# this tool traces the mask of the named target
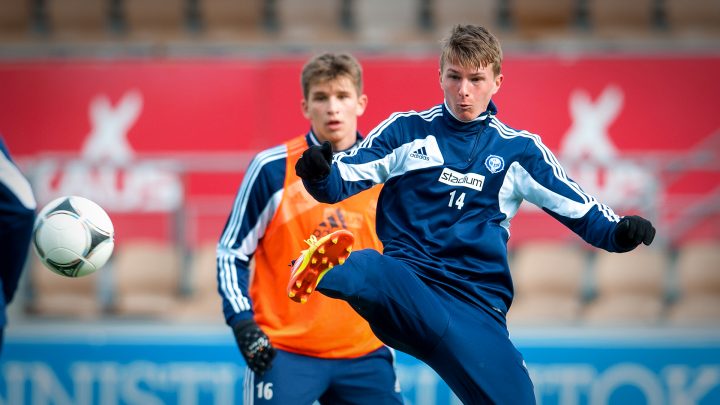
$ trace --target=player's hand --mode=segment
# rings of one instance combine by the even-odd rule
[[[615,243],[622,248],[632,250],[640,244],[650,245],[654,238],[656,231],[651,222],[639,216],[625,216],[620,221],[616,227],[614,234]]]
[[[320,146],[314,145],[305,150],[295,166],[296,175],[304,180],[313,181],[321,180],[329,175],[332,156],[332,148],[330,142],[326,141]]]
[[[272,362],[276,354],[276,351],[270,342],[267,336],[252,319],[241,322],[232,329],[239,349],[249,368],[254,372],[261,375],[271,368]]]

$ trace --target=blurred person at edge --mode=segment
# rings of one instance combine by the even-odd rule
[[[35,216],[36,202],[30,185],[13,161],[1,135],[0,138],[0,255],[2,262],[0,273],[0,282],[2,286],[0,304],[2,308],[0,312],[0,351],[2,348],[4,329],[7,324],[6,308],[12,301],[28,256]]]
[[[318,278],[301,266],[294,272],[288,287],[290,297],[305,296],[306,290],[294,290],[294,285],[311,285],[324,295],[347,301],[364,317],[381,340],[394,348],[410,354],[431,366],[465,404],[535,404],[533,386],[522,356],[510,340],[505,318],[513,299],[513,286],[506,253],[511,221],[524,199],[538,206],[595,247],[614,252],[626,252],[652,242],[656,231],[649,221],[638,216],[619,216],[574,184],[538,135],[509,127],[498,118],[498,110],[492,99],[504,81],[501,71],[502,54],[499,41],[485,28],[473,25],[456,25],[443,43],[438,80],[445,100],[425,111],[396,113],[377,126],[355,152],[328,157],[322,146],[311,146],[300,158],[295,170],[312,196],[321,202],[336,203],[384,182],[377,209],[377,233],[384,246],[383,254],[367,249],[352,252],[339,266],[320,270]],[[352,243],[352,235],[338,231],[307,249],[302,263],[310,263],[319,256],[335,261],[325,253],[335,239]]]
[[[308,132],[285,143],[258,153],[249,165],[217,247],[217,274],[226,322],[232,329],[239,349],[248,366],[245,378],[244,403],[267,404],[310,404],[317,400],[322,404],[402,404],[402,399],[394,368],[394,353],[375,337],[369,326],[347,303],[318,295],[301,307],[288,300],[285,288],[290,278],[292,261],[306,245],[301,239],[309,235],[319,238],[339,229],[347,229],[356,234],[355,247],[380,250],[382,246],[375,233],[375,213],[380,185],[336,205],[319,204],[306,191],[293,169],[302,152],[310,146],[328,142],[334,152],[347,152],[355,149],[363,139],[357,129],[357,120],[364,112],[369,98],[363,93],[362,68],[355,58],[348,54],[325,53],[307,61],[301,73],[302,97],[301,108],[310,125]]]

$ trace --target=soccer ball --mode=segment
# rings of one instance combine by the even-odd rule
[[[111,220],[107,213],[93,201],[77,196],[67,196],[55,199],[46,205],[39,213],[35,222],[32,242],[35,251],[45,266],[55,273],[68,277],[80,277],[93,273],[104,265],[111,256],[114,246],[114,228]]]

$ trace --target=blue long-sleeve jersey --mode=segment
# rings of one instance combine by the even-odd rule
[[[611,251],[622,250],[614,243],[613,232],[620,218],[609,208],[583,192],[568,176],[555,157],[537,135],[509,127],[497,118],[495,105],[491,102],[486,112],[471,122],[458,121],[443,103],[423,112],[413,111],[393,114],[374,129],[355,151],[334,156],[330,175],[319,182],[303,182],[311,195],[319,201],[331,203],[339,201],[378,183],[385,183],[377,208],[377,233],[384,246],[384,254],[412,264],[421,278],[469,302],[482,303],[503,314],[507,313],[513,298],[513,288],[507,258],[507,246],[511,221],[524,199],[537,205],[594,246]]]
[[[16,291],[21,274],[27,258],[35,215],[36,203],[30,185],[13,162],[1,136],[0,139],[0,255],[3,259],[0,269],[0,328],[7,323],[5,308],[12,300]]]

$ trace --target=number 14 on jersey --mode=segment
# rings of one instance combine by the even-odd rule
[[[450,192],[450,198],[448,203],[448,207],[453,207],[454,204],[459,211],[464,205],[465,192],[463,192],[456,198],[456,190],[454,190]]]

